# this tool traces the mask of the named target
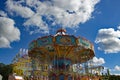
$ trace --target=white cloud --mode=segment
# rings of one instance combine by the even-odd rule
[[[116,53],[120,52],[120,30],[116,30],[116,32],[113,28],[109,28],[107,29],[100,29],[98,32],[98,34],[95,41],[98,45],[99,43],[99,48],[97,49],[104,51],[106,53]]]
[[[74,29],[76,26],[77,28],[80,23],[84,23],[90,19],[91,19],[92,13],[94,10],[95,5],[101,0],[41,0],[43,1],[39,0],[24,0],[16,1],[8,0],[7,3],[8,9],[11,13],[15,13],[24,18],[28,18],[24,24],[26,26],[30,26],[29,29],[31,26],[32,24],[32,27],[35,26],[37,27],[37,31],[36,30],[35,28],[35,32],[44,31],[46,32],[44,33],[47,33],[49,29],[50,26],[55,26],[60,24],[62,27],[66,27]],[[47,23],[46,21],[47,19]]]
[[[26,6],[24,6],[22,5],[23,1],[24,0],[21,0],[17,2],[12,0],[8,0],[7,3],[7,8],[8,10],[11,14],[16,13],[16,15],[18,15],[24,18],[28,18],[32,16],[34,13],[31,9]]]
[[[0,48],[6,47],[10,47],[10,43],[14,41],[20,40],[20,32],[18,28],[16,27],[14,27],[15,22],[11,19],[6,17],[0,17]]]
[[[0,10],[0,16],[3,17],[7,17],[7,14],[3,11]]]
[[[27,26],[29,30],[30,25],[31,26],[36,26],[36,29],[35,30],[30,32],[30,34],[34,33],[38,33],[39,31],[45,33],[49,33],[49,31],[46,24],[42,21],[41,16],[38,16],[37,14],[33,16],[24,23],[24,26]]]
[[[120,73],[115,73],[112,75],[120,76]]]
[[[118,71],[120,71],[120,66],[116,65],[114,69]]]
[[[120,30],[120,26],[116,27]]]
[[[102,58],[93,57],[93,61],[92,59],[94,65],[101,65],[105,63],[104,59]]]

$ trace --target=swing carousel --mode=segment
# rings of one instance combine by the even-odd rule
[[[81,66],[79,65],[79,70],[75,70],[76,68],[75,64],[76,65],[80,64],[85,64],[95,56],[94,53],[94,47],[92,43],[86,39],[82,37],[77,37],[73,35],[70,35],[66,34],[66,30],[64,29],[58,29],[55,35],[50,35],[41,37],[34,40],[29,44],[29,48],[28,53],[32,60],[32,69],[31,76],[35,78],[37,80],[80,80],[81,76],[84,75],[88,75],[89,71],[86,66],[85,65],[83,70],[83,66]],[[84,78],[83,80],[85,80]]]

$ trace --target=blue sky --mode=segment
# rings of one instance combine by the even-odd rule
[[[85,38],[89,40],[94,44],[95,50],[95,61],[98,65],[102,65],[106,68],[110,69],[111,73],[114,74],[120,74],[120,22],[120,18],[119,20],[120,15],[120,11],[119,7],[120,3],[120,0],[114,0],[116,1],[108,0],[0,0],[0,62],[7,64],[10,64],[12,60],[19,51],[22,47],[22,49],[26,49],[28,48],[28,44],[33,40],[41,36],[52,34],[54,35],[56,30],[62,27],[66,28],[68,34],[74,35],[78,37],[79,36],[85,37]]]

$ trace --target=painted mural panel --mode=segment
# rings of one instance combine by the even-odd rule
[[[65,45],[75,45],[76,43],[76,38],[72,36],[62,36],[60,35],[56,37],[56,44]]]
[[[53,43],[52,38],[51,36],[46,36],[48,37],[39,38],[37,41],[38,46],[37,44],[38,48],[39,47],[51,44]]]
[[[87,40],[83,38],[80,37],[79,40],[79,44],[86,47],[87,48],[91,48],[91,43]]]

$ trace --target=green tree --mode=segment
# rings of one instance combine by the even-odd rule
[[[120,80],[120,76],[112,75],[110,75],[109,80]]]
[[[8,80],[9,73],[10,74],[11,74],[13,69],[12,65],[6,65],[2,63],[0,63],[0,74],[3,76],[3,80]]]
[[[107,75],[110,76],[110,72],[108,68],[107,71]]]

